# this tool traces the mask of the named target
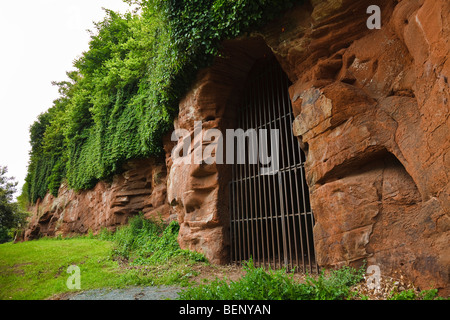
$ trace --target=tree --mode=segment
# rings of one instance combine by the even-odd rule
[[[12,240],[14,232],[23,227],[24,227],[26,221],[27,215],[20,207],[18,203],[14,201],[14,195],[18,183],[15,181],[13,177],[7,177],[6,175],[8,171],[7,167],[0,166],[0,243],[3,243]]]

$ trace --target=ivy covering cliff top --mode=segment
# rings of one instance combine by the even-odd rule
[[[92,188],[99,180],[107,179],[119,171],[123,163],[130,159],[157,156],[162,153],[162,136],[173,127],[173,119],[177,112],[179,99],[185,94],[195,77],[198,70],[208,65],[217,53],[223,40],[236,37],[245,32],[256,30],[292,5],[294,1],[268,0],[149,0],[139,1],[127,0],[128,3],[136,5],[138,9],[123,15],[106,9],[105,18],[96,24],[87,50],[74,63],[74,71],[67,72],[68,80],[54,83],[59,89],[60,96],[48,111],[40,115],[30,129],[30,143],[32,148],[24,192],[30,202],[34,203],[48,192],[56,195],[62,181],[66,180],[70,188],[79,190]]]

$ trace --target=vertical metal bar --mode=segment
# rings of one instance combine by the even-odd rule
[[[295,215],[296,212],[294,210],[295,206],[294,201],[294,196],[297,200],[298,209],[300,208],[298,199],[299,195],[293,193],[292,189],[294,185],[292,181],[292,171],[295,176],[294,181],[295,179],[296,192],[298,192],[298,186],[296,166],[295,155],[295,148],[293,139],[292,124],[292,109],[289,96],[287,95],[288,93],[289,85],[287,77],[284,73],[280,66],[278,70],[280,81],[282,84],[282,94],[281,98],[283,102],[283,108],[285,117],[284,119],[286,127],[285,133],[286,137],[286,144],[290,140],[291,142],[289,155],[292,155],[293,159],[292,167],[291,164],[290,159],[288,159],[289,171],[289,183],[291,187],[290,197],[291,201],[292,212],[290,213],[292,217],[293,230],[294,236],[294,244],[296,260],[296,265],[299,266],[299,250],[297,242],[297,239],[300,238],[300,243],[301,249],[300,255],[303,257],[304,248],[303,245],[302,233],[300,219],[299,220],[299,237],[296,230]],[[303,270],[305,270],[305,266],[303,266]],[[305,192],[302,190],[302,194]],[[302,263],[304,260],[302,257]],[[300,218],[300,212],[299,215]]]
[[[282,116],[285,127],[284,134],[286,144],[287,156],[287,164],[289,169],[285,171],[288,176],[290,189],[290,194],[285,196],[290,198],[291,210],[287,213],[289,236],[289,243],[291,243],[290,230],[291,230],[290,221],[292,216],[292,225],[294,244],[294,254],[296,258],[296,266],[298,266],[298,255],[297,236],[294,218],[295,217],[294,206],[294,196],[292,188],[293,187],[291,171],[291,159],[290,159],[293,154],[294,150],[290,148],[289,141],[290,137],[289,136],[291,133],[289,129],[288,119],[288,115],[290,115],[289,105],[286,104],[286,92],[288,89],[287,85],[283,82],[283,75],[282,71],[279,66],[277,69],[277,78],[281,85],[281,91],[280,96],[281,104],[283,108]],[[292,262],[292,254],[290,257]],[[290,250],[291,255],[293,250]]]
[[[235,162],[233,162],[233,168],[234,172],[233,179],[235,184],[234,191],[234,196],[233,198],[235,202],[234,202],[233,206],[235,213],[234,221],[235,225],[235,235],[234,239],[235,243],[234,244],[235,251],[234,255],[236,264],[239,261],[238,256],[239,256],[238,252],[239,248],[238,243],[239,245],[240,236],[239,215],[239,198],[238,200],[239,192],[239,185],[237,181],[238,171]],[[238,125],[239,121],[238,117],[236,121],[236,125]],[[233,145],[235,145],[234,143],[233,141]]]
[[[258,152],[262,152],[259,149],[259,143],[256,147],[258,151],[256,154],[256,164],[253,166],[254,170],[254,178],[255,198],[254,196],[255,204],[255,214],[256,218],[255,223],[257,238],[257,247],[258,259],[261,265],[265,266],[264,242],[263,237],[263,224],[261,198],[261,177],[259,171],[258,172],[259,167]],[[259,89],[259,85],[260,77],[257,82],[256,80],[254,86],[256,93],[254,99],[255,102],[253,111],[254,115],[254,127],[256,131],[258,139],[257,138],[258,144],[260,140],[258,128],[260,124],[258,121],[258,116],[261,112],[259,103],[260,99],[256,99],[256,97],[260,97],[263,93]],[[260,227],[261,232],[258,231],[258,227]]]
[[[229,224],[230,230],[230,259],[232,264],[234,261],[233,257],[234,253],[233,247],[234,243],[233,238],[234,240],[233,222],[234,218],[233,207],[232,208],[233,202],[233,195],[232,188],[233,180],[233,176],[232,174],[232,179],[228,184],[229,196],[229,200],[228,205],[230,217],[230,226]]]
[[[232,170],[230,186],[229,199],[230,199],[229,204],[229,210],[231,215],[230,220],[230,246],[231,250],[230,254],[231,262],[237,263],[237,236],[236,232],[237,227],[236,214],[236,207],[238,203],[236,196],[236,168],[234,164],[232,166]]]
[[[281,219],[281,224],[279,221],[282,216],[282,210],[279,204],[279,198],[277,198],[276,190],[273,190],[272,196],[274,201],[273,205],[275,212],[276,247],[277,250],[274,251],[274,264],[276,268],[278,259],[278,266],[282,268],[282,248],[282,243],[280,243],[280,227],[281,229],[281,239],[283,231],[282,221]],[[269,124],[270,130],[277,129],[275,123],[272,112],[274,111],[273,94],[273,90],[270,90],[271,84],[268,80],[264,84],[266,88],[267,92],[272,94],[272,103],[269,95],[266,102],[267,112],[268,117],[267,122]],[[280,185],[278,182],[278,178],[275,173],[276,172],[271,172],[273,187],[274,189],[276,185]],[[271,156],[280,156],[274,154],[274,151],[271,147]],[[280,194],[277,195],[280,196]]]
[[[286,128],[283,127],[285,112],[283,105],[282,94],[284,89],[281,80],[278,76],[278,71],[275,64],[273,70],[274,82],[276,83],[276,87],[277,105],[279,109],[278,116],[278,120],[281,132],[280,134],[282,143],[282,147],[283,167],[281,171],[283,179],[284,191],[283,197],[285,208],[284,212],[285,216],[286,226],[286,234],[285,234],[287,246],[287,250],[289,262],[289,267],[292,262],[292,257],[291,238],[290,233],[289,212],[287,180],[287,176],[290,164],[289,157],[289,150],[287,145],[286,132]]]
[[[235,242],[234,239],[234,209],[233,205],[234,201],[233,202],[234,194],[232,189],[233,185],[233,181],[234,179],[232,177],[232,181],[230,181],[229,186],[229,202],[230,222],[230,258],[232,263],[235,261],[234,256],[234,252],[235,252],[233,248]],[[233,169],[232,172],[234,171]],[[233,177],[233,173],[232,176]]]
[[[273,265],[276,269],[276,257],[277,253],[276,248],[276,242],[274,238],[276,232],[278,236],[277,212],[276,207],[275,198],[273,198],[274,192],[270,188],[270,178],[272,178],[273,185],[275,185],[275,178],[274,174],[270,173],[267,179],[267,185],[269,205],[270,215],[271,238]],[[265,100],[264,98],[261,105],[263,110],[263,121],[268,128],[269,132],[272,128],[271,121],[269,110],[271,109],[267,109],[268,115],[266,119],[266,108],[269,107],[267,102],[269,99],[268,95]],[[260,91],[267,93],[268,92],[265,87],[265,83],[263,80],[260,87],[264,88]],[[269,244],[268,247],[268,257],[270,257],[270,253]],[[273,216],[275,212],[275,222]],[[271,156],[274,157],[272,150]],[[279,245],[278,247],[278,253],[280,250]],[[269,242],[269,237],[267,237],[267,241]],[[269,150],[266,150],[267,155]],[[269,267],[270,265],[270,258],[269,259]],[[272,197],[274,202],[272,204]],[[269,139],[267,143],[270,143]]]
[[[237,237],[237,227],[238,223],[236,215],[237,213],[236,207],[238,206],[236,184],[237,184],[236,179],[237,181],[236,174],[236,169],[235,165],[232,165],[232,180],[230,185],[231,189],[230,194],[230,207],[232,211],[232,216],[231,218],[232,226],[230,226],[230,231],[231,235],[230,239],[231,243],[231,255],[232,261],[237,262],[237,242],[238,244]]]
[[[242,263],[242,260],[245,259],[245,247],[246,249],[245,240],[245,236],[244,213],[244,196],[243,198],[244,189],[243,182],[242,165],[237,163],[237,160],[235,165],[239,167],[239,184],[238,182],[239,188],[240,199],[239,204],[240,208],[239,223],[240,228],[239,237],[239,262]],[[239,119],[238,127],[242,127],[243,123],[243,115],[244,109],[241,110],[241,115]],[[236,143],[236,151],[235,155],[237,155],[239,151]]]
[[[282,171],[282,176],[284,188],[284,194],[283,192],[284,202],[284,209],[286,228],[286,234],[285,234],[287,246],[286,251],[287,249],[288,256],[287,258],[289,262],[288,265],[289,270],[292,269],[293,260],[292,257],[292,248],[290,219],[289,204],[289,198],[293,198],[288,195],[288,185],[287,178],[288,180],[290,162],[289,157],[290,156],[286,136],[286,129],[283,125],[283,123],[285,127],[285,112],[284,107],[282,111],[283,104],[282,97],[283,88],[282,83],[277,76],[276,84],[277,82],[277,94],[278,106],[280,110],[278,120],[279,120],[280,128],[282,132],[281,135],[283,135],[280,140],[282,141],[282,155],[283,159],[284,167]],[[276,77],[279,70],[274,65],[274,71]]]
[[[252,243],[252,250],[253,258],[255,265],[259,265],[259,236],[257,230],[257,223],[256,200],[256,178],[255,165],[251,163],[258,159],[254,159],[254,151],[249,149],[249,157],[248,170],[249,176],[249,184],[251,191],[249,195],[249,201],[251,217]],[[256,96],[255,88],[255,84],[253,80],[250,93],[251,95],[251,103],[249,104],[248,121],[248,128],[252,129],[256,128],[256,124],[253,121],[253,114],[257,111],[255,106],[256,102],[255,96]],[[253,145],[252,145],[253,148],[258,147]]]
[[[279,190],[279,195],[280,199],[279,199],[281,218],[282,237],[283,249],[283,262],[285,267],[287,267],[288,263],[287,244],[286,233],[285,208],[283,198],[284,200],[283,187],[282,168],[280,168],[277,174],[278,178],[278,183],[280,187]],[[273,85],[271,89],[272,93],[272,101],[274,121],[274,126],[276,126],[277,112],[276,108],[277,104],[275,100],[275,93]],[[280,139],[281,144],[280,146],[282,159],[281,164],[285,165],[284,164],[284,152],[283,139]],[[271,77],[273,80],[273,66],[270,70]],[[281,130],[281,122],[279,122],[278,130]],[[286,190],[286,186],[284,184],[284,190]]]
[[[269,227],[268,212],[266,198],[266,187],[265,176],[261,177],[260,172],[258,176],[259,192],[259,199],[261,219],[261,237],[264,237],[264,227],[265,225],[265,238],[267,246],[267,263],[266,260],[266,255],[265,244],[263,240],[261,244],[262,248],[263,262],[265,266],[270,266],[270,260],[269,237],[269,232],[268,234]],[[263,79],[258,82],[258,92],[260,93],[258,96],[258,117],[257,124],[258,122],[260,127],[262,130],[266,126],[262,119],[263,112],[265,112],[264,107],[261,103],[260,97],[263,96],[264,100],[266,97],[266,92],[263,90],[261,90],[261,83],[265,80]],[[268,156],[268,150],[265,149],[266,145],[264,143],[260,151],[263,156]],[[261,193],[261,191],[261,184],[263,189]],[[264,217],[262,216],[262,212],[264,212]],[[266,138],[266,142],[268,141]],[[261,139],[261,137],[258,138]]]
[[[253,222],[251,219],[252,212],[251,214],[250,187],[251,189],[250,180],[250,176],[249,172],[250,170],[248,162],[247,164],[248,159],[245,159],[244,169],[245,175],[245,189],[246,215],[247,237],[248,254],[247,259],[253,258],[254,254],[253,249],[253,227],[252,229]],[[249,121],[248,123],[250,109],[249,107],[251,100],[246,104],[245,121],[245,130],[249,129]],[[242,151],[247,154],[245,150]],[[245,142],[244,147],[245,149]]]

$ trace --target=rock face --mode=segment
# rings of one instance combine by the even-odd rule
[[[175,124],[175,129],[181,129],[186,131],[191,142],[188,146],[189,156],[185,158],[172,156],[172,162],[169,166],[168,185],[168,200],[173,206],[173,210],[177,213],[180,226],[179,243],[183,249],[188,249],[203,252],[212,263],[229,263],[229,249],[230,243],[229,228],[230,222],[228,206],[228,183],[231,178],[231,166],[223,164],[216,164],[196,163],[195,156],[202,153],[212,142],[206,138],[200,139],[196,138],[205,135],[207,130],[216,129],[223,133],[228,129],[235,129],[236,115],[236,109],[239,105],[243,87],[248,73],[257,59],[272,53],[260,39],[246,39],[241,41],[231,41],[225,44],[225,52],[226,58],[218,58],[213,66],[199,73],[197,82],[192,89],[180,103],[179,116]],[[179,137],[177,150],[181,150],[185,144],[186,135]],[[201,122],[201,127],[195,128],[195,121]]]
[[[290,96],[295,117],[293,131],[306,155],[305,169],[315,221],[314,234],[316,260],[320,267],[337,267],[345,264],[360,265],[365,259],[368,265],[378,265],[383,275],[401,272],[423,289],[434,287],[450,294],[450,102],[450,20],[450,2],[446,0],[311,0],[294,8],[264,28],[262,32],[224,43],[224,54],[216,60],[213,66],[200,72],[196,83],[180,103],[179,115],[174,124],[174,129],[184,129],[191,141],[185,145],[186,137],[165,137],[166,164],[149,159],[133,162],[109,184],[101,182],[93,190],[76,193],[62,186],[58,198],[48,196],[35,206],[31,227],[26,234],[27,240],[38,234],[83,233],[106,226],[112,228],[125,222],[129,216],[139,211],[151,216],[161,213],[164,218],[176,215],[180,224],[179,242],[181,247],[201,252],[213,263],[228,263],[230,246],[228,200],[229,165],[197,163],[186,164],[171,151],[186,148],[193,156],[213,143],[194,139],[195,132],[215,128],[222,132],[236,127],[236,111],[246,78],[254,63],[267,55],[274,55],[292,82]],[[367,29],[366,22],[369,16],[366,11],[371,4],[381,7],[381,29]],[[202,122],[202,128],[195,128],[195,121]]]
[[[449,176],[450,160],[449,75],[450,3],[444,0],[380,1],[329,1],[311,1],[290,11],[281,19],[272,23],[252,39],[260,37],[275,55],[292,82],[290,93],[295,118],[293,128],[307,156],[305,167],[315,219],[314,236],[317,263],[322,267],[335,267],[347,264],[360,265],[363,260],[379,266],[384,275],[401,272],[422,288],[436,287],[448,292],[450,265],[450,191]],[[183,247],[204,252],[211,261],[222,263],[227,261],[229,241],[227,230],[229,219],[225,200],[228,196],[225,184],[228,179],[226,165],[185,165],[175,162],[169,169],[168,198],[176,207],[181,226],[180,243]],[[200,73],[197,83],[181,103],[176,128],[183,128],[194,134],[194,121],[203,121],[203,128],[234,128],[234,107],[250,64],[265,54],[264,49],[246,38],[225,44],[226,60],[218,59],[213,67]],[[382,28],[369,30],[365,23],[369,17],[366,11],[371,4],[381,7]],[[203,149],[209,144],[192,142],[189,150]]]
[[[401,270],[421,287],[449,288],[450,258],[450,193],[449,174],[450,134],[449,87],[450,65],[448,59],[450,52],[450,2],[437,1],[379,1],[383,22],[381,30],[369,30],[364,27],[364,20],[351,15],[372,3],[359,0],[357,5],[344,0],[341,8],[333,7],[334,14],[322,15],[320,5],[313,7],[310,21],[316,25],[306,31],[298,45],[282,52],[285,69],[295,81],[290,91],[296,118],[293,126],[295,134],[301,139],[307,154],[306,171],[316,223],[314,233],[318,264],[325,267],[367,260],[368,264],[377,264],[386,275]]]
[[[26,241],[43,235],[48,236],[79,234],[85,234],[90,231],[95,234],[103,228],[114,230],[117,226],[125,224],[129,217],[142,212],[147,219],[151,217],[169,219],[169,206],[166,200],[166,167],[163,161],[147,160],[133,160],[124,165],[122,174],[115,175],[110,183],[100,182],[91,190],[78,192],[68,189],[66,185],[61,186],[57,198],[49,194],[42,200],[38,202],[32,209],[32,218],[29,226],[24,235]]]

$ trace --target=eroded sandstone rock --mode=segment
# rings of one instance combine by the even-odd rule
[[[32,208],[32,215],[30,224],[24,235],[25,241],[41,236],[50,236],[80,234],[85,234],[90,231],[95,234],[103,228],[113,230],[118,226],[125,224],[128,218],[142,212],[146,218],[169,219],[169,206],[166,200],[166,168],[163,162],[152,159],[146,160],[133,160],[126,163],[123,168],[123,173],[115,175],[110,183],[101,181],[91,190],[76,192],[62,185],[56,198],[49,193]]]
[[[434,287],[448,294],[450,278],[450,112],[449,108],[450,46],[450,3],[446,0],[331,0],[321,1],[311,0],[294,8],[256,34],[224,42],[224,55],[217,58],[213,66],[199,72],[198,79],[180,103],[180,111],[173,127],[187,130],[193,137],[195,121],[201,121],[203,130],[236,128],[236,112],[247,75],[255,61],[273,53],[291,81],[290,96],[295,117],[293,129],[306,155],[305,167],[315,220],[314,235],[316,259],[321,267],[335,267],[347,264],[360,265],[365,259],[369,265],[378,265],[385,276],[399,271],[409,276],[414,283],[424,289]],[[229,244],[228,183],[230,179],[230,165],[186,164],[170,155],[174,146],[182,144],[184,140],[170,141],[170,134],[164,138],[166,165],[150,161],[127,169],[110,184],[101,182],[93,190],[76,193],[63,187],[58,198],[48,196],[35,206],[35,217],[25,238],[31,238],[39,233],[52,234],[94,231],[103,226],[111,227],[124,223],[128,216],[138,211],[144,211],[149,217],[159,212],[165,217],[176,215],[180,224],[179,242],[181,247],[201,252],[213,263],[229,263]],[[382,17],[381,30],[369,30],[366,26],[368,5],[380,5]],[[189,152],[202,151],[210,142],[191,140]],[[160,173],[160,182],[154,181]]]
[[[444,1],[385,1],[379,3],[383,10],[383,28],[369,31],[348,30],[348,45],[323,52],[327,43],[332,46],[330,33],[314,33],[314,26],[305,36],[313,49],[288,55],[288,61],[294,70],[294,84],[291,88],[291,95],[297,116],[293,125],[294,131],[307,148],[306,170],[316,222],[314,233],[318,261],[321,266],[336,266],[366,259],[369,264],[378,264],[387,275],[400,270],[411,276],[413,282],[422,287],[436,287],[449,290],[450,245],[448,153],[450,149],[449,90],[447,78],[450,73],[449,56],[450,4]],[[319,25],[334,24],[336,15],[322,16]],[[313,63],[297,62],[310,59],[315,54],[319,55]],[[339,15],[343,8],[336,8],[335,14]],[[369,2],[359,1],[359,5],[365,6]],[[348,26],[356,24],[358,19],[354,19]]]
[[[380,266],[381,272],[388,275],[398,271],[408,274],[412,281],[423,288],[435,287],[449,290],[450,242],[449,162],[450,142],[449,98],[450,2],[442,0],[385,1],[312,1],[295,8],[254,36],[260,36],[275,55],[292,82],[290,95],[295,118],[293,128],[307,156],[305,167],[316,224],[314,230],[317,263],[323,267],[334,267],[346,264],[360,265],[363,260]],[[220,180],[222,171],[225,180],[225,170],[220,167],[182,166],[175,163],[170,170],[169,197],[177,206],[178,217],[182,225],[180,244],[184,247],[203,252],[214,262],[226,261],[227,232],[228,216],[221,200],[227,194]],[[224,71],[224,66],[248,72],[242,63],[253,63],[258,56],[250,54],[247,60],[239,56],[237,47],[227,61],[218,60],[214,66],[201,74],[197,83],[181,103],[177,125],[193,131],[193,121],[203,121],[219,128],[233,126],[234,94],[242,84],[243,74]],[[379,31],[366,28],[367,6],[380,5],[383,25]],[[224,119],[230,120],[225,126]],[[243,39],[240,44],[245,48]]]

